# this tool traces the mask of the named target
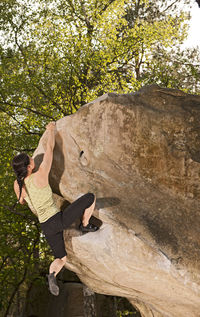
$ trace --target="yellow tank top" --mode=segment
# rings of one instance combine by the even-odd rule
[[[25,179],[25,186],[27,194],[25,198],[24,198],[28,204],[33,213],[38,217],[40,223],[42,223],[46,221],[51,217],[56,214],[59,210],[56,205],[54,201],[52,196],[52,192],[51,188],[49,184],[41,189],[34,184],[33,175],[32,173],[28,178]]]

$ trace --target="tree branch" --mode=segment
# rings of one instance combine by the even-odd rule
[[[28,265],[30,262],[30,258],[32,254],[32,252],[30,252],[30,255],[29,253],[27,264],[24,270],[24,273],[21,279],[16,285],[12,293],[8,302],[7,308],[5,313],[4,316],[5,317],[7,317],[11,306],[13,302],[13,300],[22,283],[25,281],[28,270]]]
[[[5,209],[6,209],[12,213],[13,213],[22,217],[32,222],[33,221],[37,223],[38,223],[38,222],[37,218],[31,215],[27,215],[18,211],[14,210],[16,209],[12,207],[14,206],[2,205],[0,205],[0,207],[4,208]]]
[[[115,0],[114,0],[109,0],[109,2],[104,6],[100,12],[101,15],[114,1],[115,3]]]
[[[31,132],[27,129],[25,125],[23,125],[20,121],[15,118],[15,116],[8,111],[7,111],[1,107],[0,106],[0,110],[5,113],[9,116],[21,126],[22,126],[22,127],[28,134],[35,135],[39,135],[40,137],[40,134],[36,132]]]
[[[170,8],[178,1],[176,0],[175,1],[171,3],[171,4],[167,6],[168,7],[164,9],[161,13],[162,14],[166,12],[168,9],[169,11],[169,7]]]
[[[64,115],[66,116],[67,115],[60,106],[59,104],[49,98],[49,97],[40,86],[35,84],[32,79],[33,79],[32,76],[32,72],[29,67],[27,61],[26,57],[20,44],[18,43],[17,32],[19,28],[15,31],[15,42],[21,53],[24,60],[25,64],[26,65],[30,80],[31,80],[33,86],[47,99],[52,102],[53,105],[60,110],[63,114]]]
[[[4,104],[10,106],[14,108],[19,108],[28,110],[33,113],[39,115],[53,120],[54,119],[53,117],[40,112],[32,109],[28,107],[20,106],[15,104],[9,103],[11,102],[6,102],[4,98],[3,99],[3,95],[2,97],[3,101],[1,102],[0,100],[0,103],[4,105]]]

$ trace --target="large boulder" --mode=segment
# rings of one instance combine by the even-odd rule
[[[56,123],[57,129],[54,157],[50,178],[50,182],[54,192],[70,203],[83,194],[89,192],[95,193],[97,198],[95,214],[103,223],[99,231],[82,235],[74,225],[64,232],[68,255],[67,268],[74,271],[84,283],[97,293],[126,297],[136,307],[140,310],[142,316],[156,316],[191,317],[200,316],[200,96],[190,95],[177,90],[160,88],[157,84],[143,88],[136,93],[126,94],[109,93],[82,107],[74,114],[61,119]],[[44,134],[35,153],[36,159],[41,157],[45,147],[46,133]]]

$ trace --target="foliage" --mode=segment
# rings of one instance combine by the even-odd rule
[[[192,49],[185,49],[184,51],[179,48],[175,49],[173,48],[168,52],[164,50],[158,46],[155,50],[148,68],[146,71],[141,72],[141,79],[143,83],[148,84],[155,80],[156,83],[164,87],[180,89],[188,93],[199,93],[200,89],[200,83],[199,79],[200,77],[199,60],[200,56],[199,54],[199,50],[194,48]]]
[[[183,5],[189,11],[189,0],[180,1],[178,6],[176,1],[120,0],[37,0],[33,2],[29,0],[2,0],[0,4],[0,25],[1,29],[0,52],[0,118],[1,132],[0,137],[1,155],[0,180],[1,184],[0,215],[1,222],[0,233],[0,277],[2,282],[0,287],[2,312],[12,309],[11,304],[26,292],[31,283],[32,279],[39,277],[47,268],[47,263],[50,259],[47,247],[40,235],[37,219],[32,216],[25,206],[18,206],[14,211],[12,206],[16,199],[13,192],[13,184],[14,176],[12,172],[10,163],[13,156],[20,151],[24,151],[31,155],[36,147],[47,122],[58,119],[75,112],[84,104],[109,91],[124,93],[137,90],[144,84],[157,83],[166,87],[177,88],[194,93],[199,93],[199,55],[197,50],[189,51],[181,51],[180,47],[187,35],[187,27],[188,13],[182,10]]]
[[[141,315],[138,310],[133,307],[127,299],[119,297],[115,297],[116,299],[116,305],[117,311],[116,313],[117,317],[141,317]]]

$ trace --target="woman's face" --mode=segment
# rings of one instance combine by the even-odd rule
[[[29,157],[30,161],[29,167],[30,165],[31,169],[32,171],[35,167],[35,163],[33,158],[31,157]]]

